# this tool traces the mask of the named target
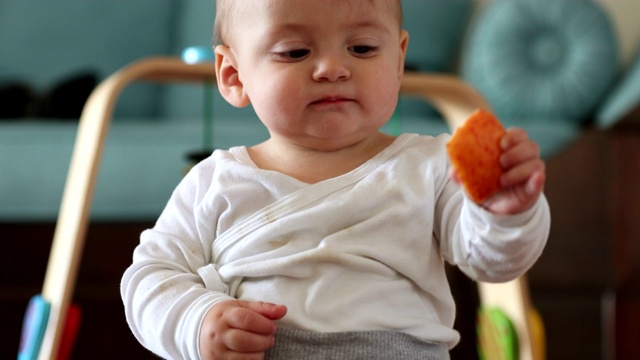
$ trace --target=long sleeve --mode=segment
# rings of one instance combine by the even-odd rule
[[[205,228],[197,218],[201,212],[201,203],[208,189],[206,178],[202,173],[195,171],[188,175],[176,189],[166,208],[153,229],[145,231],[141,236],[141,241],[133,256],[133,263],[123,275],[121,286],[121,294],[125,307],[127,321],[136,338],[148,349],[165,358],[174,359],[199,359],[199,331],[202,320],[208,309],[217,303],[231,298],[225,293],[226,287],[218,278],[210,263],[211,245],[213,233],[211,229]]]
[[[537,203],[524,213],[509,216],[495,215],[479,207],[450,184],[444,194],[442,218],[440,222],[440,238],[449,240],[443,246],[444,257],[451,263],[458,266],[463,272],[475,280],[487,282],[505,282],[516,278],[526,272],[537,261],[545,246],[550,228],[550,211],[545,196],[541,195]]]

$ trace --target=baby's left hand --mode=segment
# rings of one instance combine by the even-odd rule
[[[535,204],[543,190],[546,176],[545,171],[545,164],[540,157],[540,150],[538,144],[529,138],[525,130],[518,128],[510,128],[503,137],[500,144],[503,150],[500,160],[504,172],[500,180],[503,188],[481,205],[491,213],[504,215],[519,213],[525,211]]]

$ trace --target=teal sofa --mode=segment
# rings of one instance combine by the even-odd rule
[[[543,156],[550,160],[578,137],[586,126],[611,123],[618,114],[636,103],[640,79],[627,80],[619,64],[615,35],[607,16],[593,1],[521,0],[497,0],[480,12],[473,0],[404,0],[405,24],[411,35],[407,64],[408,70],[457,73],[483,93],[506,125],[525,127],[542,146]],[[168,0],[96,0],[74,1],[0,0],[0,84],[19,82],[31,88],[36,97],[45,96],[60,83],[89,72],[100,81],[118,69],[140,58],[158,55],[178,56],[189,46],[211,46],[211,31],[214,14],[213,0],[172,1]],[[199,85],[161,85],[139,84],[125,90],[117,107],[108,137],[92,207],[92,219],[112,221],[152,220],[158,215],[189,164],[188,154],[203,149],[203,116],[205,88]],[[77,128],[77,118],[26,117],[0,119],[0,222],[53,222],[57,215]],[[236,145],[251,145],[266,139],[267,133],[250,109],[233,109],[216,94],[212,100],[214,122],[212,136],[214,147],[225,148]],[[448,130],[440,115],[428,106],[414,99],[402,98],[394,119],[384,130],[393,133],[401,131],[434,134]],[[575,16],[575,21],[565,22],[566,16]]]

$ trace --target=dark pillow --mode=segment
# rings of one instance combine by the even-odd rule
[[[30,110],[36,98],[33,91],[28,85],[18,81],[8,81],[0,85],[0,102],[3,106],[0,106],[0,119],[9,119],[20,118],[29,116]]]

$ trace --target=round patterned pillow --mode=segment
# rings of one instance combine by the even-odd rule
[[[599,5],[590,0],[494,0],[479,17],[467,42],[463,57],[462,72],[465,79],[479,90],[489,101],[498,115],[504,117],[533,118],[568,118],[580,122],[590,115],[608,90],[617,73],[618,67],[618,56],[615,32],[611,22]]]

